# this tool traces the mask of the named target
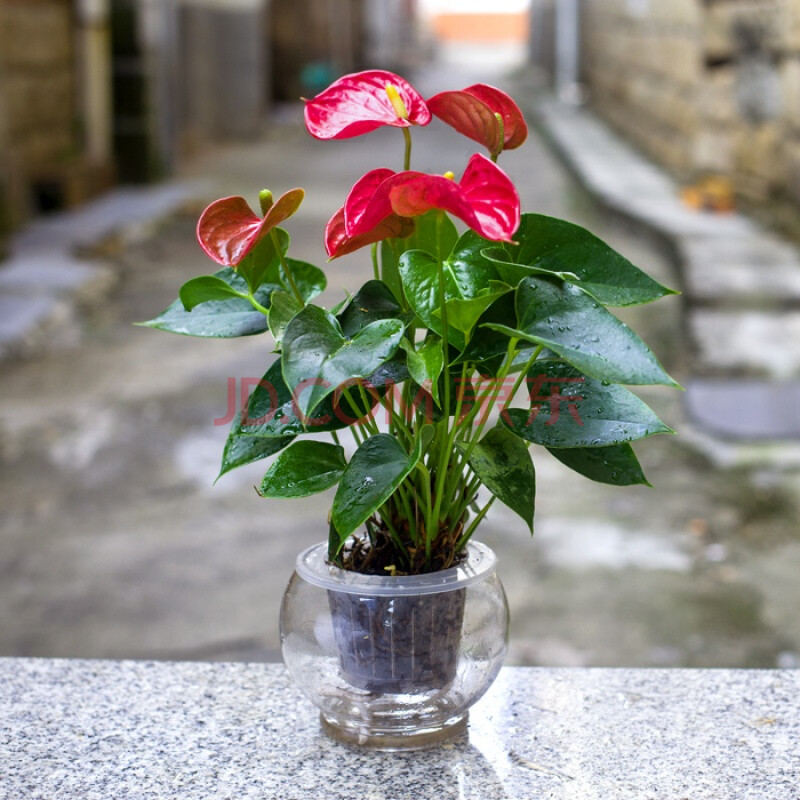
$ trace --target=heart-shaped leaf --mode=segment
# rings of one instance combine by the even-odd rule
[[[469,313],[463,320],[459,314],[457,321],[460,326],[468,326],[470,320],[477,317],[494,299],[490,295],[498,296],[496,288],[498,275],[492,264],[480,256],[480,250],[489,243],[476,234],[466,234],[460,238],[451,254],[442,264],[445,302],[456,300],[474,300],[480,297],[487,298],[467,307]],[[407,251],[401,258],[399,266],[404,292],[413,309],[427,327],[441,336],[442,330],[439,261],[430,254],[420,250]],[[453,325],[448,331],[449,344],[460,350],[464,348],[466,338],[463,331]]]
[[[414,218],[415,226],[414,233],[402,242],[404,250],[422,249],[440,260],[445,259],[455,246],[459,238],[457,228],[449,216],[437,210],[433,210]]]
[[[393,239],[381,241],[380,259],[381,267],[381,278],[398,301],[406,308],[399,268],[400,257],[408,250],[423,250],[438,259],[443,259],[451,252],[459,238],[455,225],[448,216],[434,210],[413,219],[415,226],[413,234],[403,240]]]
[[[416,465],[432,435],[432,426],[426,425],[421,430],[413,452],[409,455],[391,434],[380,433],[364,441],[353,456],[341,478],[332,509],[332,523],[340,538],[339,548],[351,534],[384,504]]]
[[[391,291],[382,281],[370,280],[362,286],[356,294],[352,296],[344,307],[336,316],[345,337],[351,337],[372,322],[383,319],[396,318],[402,314],[402,310]]]
[[[199,304],[190,311],[186,310],[180,298],[175,301],[160,315],[151,321],[136,323],[141,326],[154,328],[179,334],[210,338],[232,338],[260,333],[267,330],[267,320],[264,314],[256,310],[246,298],[232,297],[225,300],[210,300]],[[232,268],[224,268],[212,276],[227,284],[234,290],[241,293],[246,293],[248,289],[246,282]],[[254,295],[259,304],[268,309],[272,292],[278,287],[271,284],[262,284]]]
[[[285,383],[289,386],[302,415],[307,416],[316,409],[320,402],[340,385],[358,378],[366,379],[394,355],[405,330],[404,324],[398,319],[379,320],[369,324],[351,338],[345,337],[337,320],[322,309],[315,306],[307,306],[287,325],[282,342],[282,370]]]
[[[185,310],[189,312],[198,305],[205,302],[217,300],[225,301],[233,297],[243,298],[242,293],[235,289],[227,282],[218,277],[212,276],[200,276],[189,281],[182,286],[179,292],[179,298]]]
[[[514,237],[517,246],[506,244],[505,248],[515,264],[531,266],[558,273],[574,273],[582,288],[606,305],[621,306],[648,303],[675,291],[661,285],[587,230],[567,221],[537,214],[525,214]]]
[[[536,277],[528,277],[521,282],[516,291],[517,328],[494,324],[486,324],[489,329],[549,348],[586,375],[613,383],[642,385],[649,384],[678,385],[665,371],[648,347],[631,329],[578,287],[570,283]]]
[[[224,447],[221,467],[217,480],[223,475],[234,469],[263,459],[278,453],[292,442],[296,438],[292,435],[268,438],[256,437],[240,433],[240,414],[233,423]]]
[[[617,486],[625,486],[641,484],[650,486],[645,476],[633,450],[628,443],[606,447],[549,449],[549,452],[566,466],[592,480]]]
[[[327,280],[324,272],[313,264],[285,257],[289,244],[289,237],[285,230],[276,229],[274,233],[278,241],[280,252],[276,249],[272,235],[260,241],[235,269],[246,281],[253,292],[264,283],[275,285],[293,293],[293,288],[284,271],[282,262],[286,263],[291,271],[293,280],[305,302],[309,302],[326,288]]]
[[[377,402],[376,392],[388,382],[398,383],[408,376],[389,366],[393,362],[388,362],[367,379],[370,387],[376,387],[366,393],[368,408],[359,391],[350,391],[348,400],[331,395],[324,399],[311,417],[300,417],[292,395],[283,378],[280,359],[276,359],[258,383],[250,396],[246,413],[242,419],[238,432],[250,436],[272,438],[311,432],[318,433],[338,430],[347,427],[368,413]]]
[[[273,292],[271,296],[271,304],[269,309],[268,322],[270,331],[278,347],[280,345],[286,326],[303,307],[293,294],[283,290]]]
[[[399,258],[405,250],[400,241],[396,239],[384,239],[380,244],[380,277],[384,284],[389,288],[397,302],[407,309],[408,305],[405,300],[399,270]]]
[[[501,330],[495,330],[494,326],[508,326],[511,321],[516,321],[515,294],[507,293],[497,299],[481,316],[476,324],[480,331],[480,335],[473,337],[454,363],[459,363],[467,361],[480,364],[505,355],[508,348],[509,336]]]
[[[501,426],[496,426],[485,435],[472,450],[469,459],[470,466],[482,483],[502,502],[521,517],[532,533],[536,491],[534,466],[527,446],[518,438]],[[465,450],[467,445],[460,445],[460,449]]]
[[[482,251],[494,244],[470,229],[462,235],[454,245],[443,266],[445,272],[451,279],[457,290],[457,296],[466,299],[476,297],[490,287],[492,281],[500,280],[499,274],[493,263],[482,255]]]
[[[302,440],[292,444],[277,457],[265,475],[261,485],[261,494],[266,497],[281,498],[295,498],[309,496],[328,489],[339,481],[347,465],[343,448],[334,444],[310,440]]]
[[[422,387],[428,387],[437,405],[441,406],[439,398],[439,378],[442,372],[444,359],[441,340],[436,337],[431,337],[415,349],[407,339],[401,340],[401,347],[406,351],[407,365],[411,378]]]
[[[548,277],[555,277],[561,280],[578,283],[578,278],[574,273],[562,272],[556,272],[542,267],[523,265],[519,265],[509,261],[508,252],[498,247],[482,249],[482,256],[490,261],[497,271],[502,281],[511,286],[516,287],[523,279],[532,275],[540,275]]]
[[[602,382],[584,375],[560,360],[538,360],[526,378],[531,400],[531,410],[509,409],[500,419],[516,435],[528,441],[551,448],[572,448],[603,447],[625,443],[661,433],[674,432],[661,421],[645,403],[624,387]]]
[[[284,230],[277,227],[272,234],[261,239],[240,262],[236,268],[237,273],[243,277],[251,291],[255,292],[262,283],[282,284],[280,268],[280,259],[288,251],[290,239],[288,233]],[[277,238],[277,249],[275,242]]]
[[[463,333],[467,339],[483,313],[490,306],[501,296],[511,291],[511,287],[501,282],[491,281],[489,287],[481,292],[478,296],[468,299],[454,298],[447,301],[445,305],[448,319],[448,325]],[[435,309],[433,313],[438,319],[442,317],[441,309]]]
[[[309,302],[320,294],[327,287],[327,279],[324,272],[318,267],[307,262],[287,258],[287,263],[292,273],[293,278],[305,302]],[[280,272],[282,284],[286,289],[290,289],[290,284],[281,268]]]

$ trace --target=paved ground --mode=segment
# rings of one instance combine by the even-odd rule
[[[212,486],[226,429],[212,422],[226,412],[228,378],[262,375],[271,356],[268,340],[202,341],[131,327],[132,322],[153,316],[171,301],[182,281],[211,269],[193,241],[194,214],[179,213],[163,220],[148,236],[105,255],[116,281],[107,301],[72,323],[70,337],[54,337],[38,355],[4,364],[0,408],[0,655],[245,659],[278,657],[277,608],[297,550],[322,538],[329,495],[292,503],[261,500],[252,489],[264,468],[241,469]],[[800,490],[795,474],[766,467],[755,470],[715,468],[681,437],[656,437],[637,448],[654,488],[615,489],[593,484],[567,471],[545,453],[538,456],[538,524],[533,542],[513,515],[499,510],[484,526],[482,538],[498,551],[513,616],[511,663],[615,665],[766,666],[800,664],[798,497]],[[215,149],[196,159],[181,178],[206,182],[195,203],[234,193],[253,199],[264,185],[278,192],[299,184],[309,192],[301,214],[290,222],[294,256],[322,263],[321,228],[351,182],[372,165],[400,165],[402,140],[393,130],[342,143],[314,143],[300,127],[294,107],[258,143]],[[526,209],[567,217],[594,230],[646,270],[673,285],[679,277],[660,240],[599,210],[539,138],[504,158],[503,165],[518,182]],[[679,381],[689,375],[679,297],[624,315],[639,328]],[[415,165],[421,169],[458,171],[470,149],[434,126],[416,137]],[[362,258],[330,264],[328,302],[370,275]],[[684,423],[680,393],[657,389],[642,393],[678,431]],[[425,92],[474,81],[464,68],[449,68],[419,76]]]

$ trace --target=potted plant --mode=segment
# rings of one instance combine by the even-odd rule
[[[626,385],[675,384],[643,341],[607,308],[647,303],[671,293],[586,230],[566,221],[522,212],[515,185],[496,163],[503,152],[524,143],[528,130],[517,104],[501,90],[481,84],[424,99],[404,78],[380,69],[344,76],[304,105],[307,130],[318,139],[346,139],[388,124],[402,132],[405,156],[401,172],[380,165],[357,180],[325,228],[324,245],[331,260],[370,246],[374,275],[331,310],[312,302],[327,284],[323,270],[288,256],[289,236],[280,226],[300,208],[304,190],[294,187],[275,199],[269,191],[261,192],[259,217],[240,196],[217,200],[202,213],[196,230],[201,247],[222,269],[184,284],[177,300],[147,326],[200,337],[235,337],[269,332],[278,353],[232,425],[222,457],[221,473],[274,455],[259,490],[266,497],[298,498],[337,487],[327,523],[328,540],[300,555],[282,607],[282,637],[285,661],[308,695],[320,706],[326,731],[348,741],[385,747],[420,746],[455,735],[464,728],[467,708],[486,690],[502,664],[507,638],[507,609],[491,550],[473,537],[495,500],[507,505],[533,532],[535,473],[529,445],[543,446],[567,466],[590,479],[620,486],[647,482],[629,442],[670,430]],[[428,124],[434,115],[487,150],[471,156],[460,178],[411,171],[411,130]]]

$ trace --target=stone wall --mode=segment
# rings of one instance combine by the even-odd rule
[[[688,182],[710,174],[729,176],[741,198],[758,203],[774,201],[800,202],[800,0],[583,0],[583,68],[592,106],[654,158]]]
[[[54,173],[67,167],[76,155],[75,60],[71,3],[67,0],[0,0],[0,96],[2,100],[0,123],[0,154],[6,223],[14,226],[38,208],[61,202],[56,195],[61,191],[53,181]]]

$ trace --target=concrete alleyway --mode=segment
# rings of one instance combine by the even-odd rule
[[[203,179],[205,188],[190,211],[170,217],[139,243],[105,252],[118,278],[106,301],[86,315],[78,344],[55,342],[44,354],[3,365],[0,407],[0,655],[239,659],[279,659],[276,613],[297,551],[323,538],[330,495],[284,502],[262,500],[253,490],[265,468],[256,464],[214,481],[227,428],[213,423],[227,412],[229,378],[261,377],[272,357],[268,339],[198,340],[132,327],[132,322],[153,317],[174,298],[182,281],[214,270],[192,237],[197,211],[212,198],[239,193],[255,204],[258,190],[266,186],[277,193],[301,184],[308,194],[300,213],[288,223],[293,256],[323,265],[322,228],[352,182],[372,166],[400,167],[403,137],[391,130],[344,142],[315,143],[300,125],[300,108],[287,108],[259,142],[213,149],[195,158],[182,177]],[[678,437],[656,437],[636,447],[653,487],[618,489],[588,482],[564,469],[544,452],[535,454],[538,490],[537,531],[532,542],[517,518],[497,507],[480,537],[498,551],[513,619],[510,663],[561,665],[788,666],[800,664],[798,487],[791,476],[715,471]],[[660,280],[674,285],[677,279],[667,257],[645,233],[606,216],[575,183],[540,139],[534,135],[523,149],[504,155],[501,164],[517,181],[525,209],[561,216],[588,227]],[[668,298],[655,305],[624,313],[680,382],[684,374],[679,298]],[[422,170],[459,172],[472,147],[437,124],[415,134],[414,166]],[[329,287],[322,302],[335,303],[371,275],[366,259],[358,254],[328,265]],[[415,82],[425,94],[485,79],[502,85],[506,78],[452,66],[419,74]],[[641,394],[680,432],[683,410],[679,393],[650,388]]]

